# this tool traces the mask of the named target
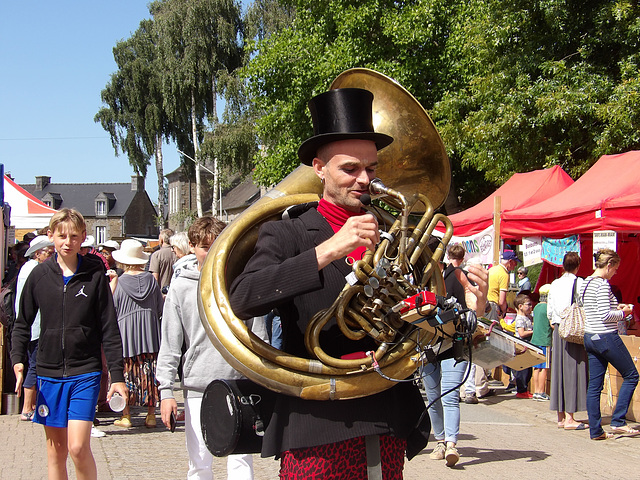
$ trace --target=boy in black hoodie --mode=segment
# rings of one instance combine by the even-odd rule
[[[20,310],[13,332],[11,357],[16,377],[16,392],[20,391],[24,370],[23,363],[32,325],[37,311],[41,311],[41,333],[36,366],[39,391],[33,421],[44,425],[46,435],[49,478],[67,479],[66,462],[69,453],[75,465],[77,478],[97,479],[96,465],[90,447],[90,433],[99,391],[102,365],[101,348],[103,344],[113,383],[107,396],[109,400],[115,392],[127,399],[127,390],[123,376],[123,361],[121,340],[111,294],[103,267],[97,260],[79,255],[80,247],[86,236],[86,226],[81,213],[70,209],[62,209],[52,217],[48,232],[49,239],[54,243],[56,254],[35,268],[26,282],[20,301]]]

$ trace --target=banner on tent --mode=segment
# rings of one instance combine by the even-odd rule
[[[563,263],[564,255],[569,252],[576,252],[580,255],[580,244],[578,234],[560,239],[554,239],[543,237],[542,240],[542,248],[541,255],[542,259],[558,267],[562,267]]]
[[[465,248],[467,252],[465,257],[465,261],[475,263],[480,263],[486,265],[493,263],[493,249],[494,229],[492,225],[478,234],[466,237],[461,237],[453,236],[448,244],[451,245],[458,243],[462,244]],[[447,262],[449,257],[445,257]]]
[[[524,237],[522,240],[522,244],[521,249],[523,256],[523,265],[526,267],[543,262],[542,261],[542,237],[538,236],[533,237]]]
[[[600,231],[593,231],[593,252],[597,252],[600,248],[601,249],[607,248],[616,251],[617,241],[617,235],[615,231],[609,230],[602,230]]]

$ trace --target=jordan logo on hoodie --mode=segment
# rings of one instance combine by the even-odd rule
[[[81,295],[88,298],[88,296],[84,291],[85,286],[83,285],[76,295],[74,296],[76,297],[81,296]]]

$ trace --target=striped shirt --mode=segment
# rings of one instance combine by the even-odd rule
[[[585,313],[585,333],[595,334],[596,333],[610,333],[618,331],[618,321],[623,320],[624,316],[623,310],[617,310],[618,302],[610,288],[608,281],[600,277],[591,276],[586,278],[580,290],[580,295],[583,302]]]

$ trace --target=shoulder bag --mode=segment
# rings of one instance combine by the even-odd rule
[[[565,340],[569,342],[580,344],[584,344],[585,314],[582,302],[577,293],[577,277],[574,282],[572,293],[571,304],[559,313],[560,320],[559,327],[559,335]],[[587,284],[585,291],[588,286]]]

